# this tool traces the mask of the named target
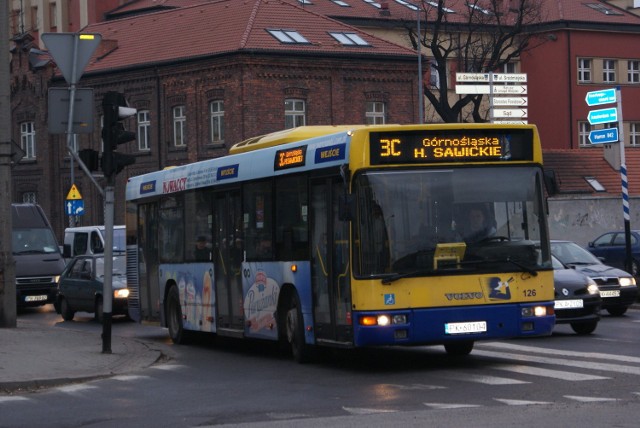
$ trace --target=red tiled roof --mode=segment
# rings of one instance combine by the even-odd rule
[[[594,177],[605,188],[606,192],[601,194],[604,196],[621,195],[621,179],[620,172],[612,167],[604,158],[604,148],[590,148],[588,149],[543,149],[544,166],[546,170],[554,170],[558,182],[560,194],[583,193],[595,193],[594,189],[586,182],[585,177]],[[625,161],[627,168],[629,196],[640,196],[640,149],[626,147],[625,152]],[[614,151],[619,149],[617,145],[612,145]]]
[[[178,9],[147,14],[90,25],[82,30],[87,33],[101,33],[104,45],[110,41],[117,40],[117,48],[109,50],[107,54],[92,61],[86,68],[85,73],[174,61],[183,61],[191,58],[204,57],[239,51],[264,52],[310,53],[355,56],[377,55],[384,56],[405,56],[409,59],[416,56],[413,50],[370,35],[359,30],[293,4],[276,0],[216,0]],[[282,43],[266,31],[268,29],[283,29],[296,31],[309,40],[309,44]],[[339,43],[330,35],[328,31],[334,31],[355,33],[368,42],[370,46],[345,46]]]

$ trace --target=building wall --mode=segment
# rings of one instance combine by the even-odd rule
[[[116,191],[116,225],[124,221],[124,190],[127,177],[167,167],[225,155],[230,146],[247,138],[283,129],[285,125],[284,102],[285,98],[301,98],[307,102],[307,125],[364,123],[366,101],[385,101],[388,107],[387,123],[414,123],[417,118],[415,61],[394,62],[393,73],[380,64],[384,59],[351,59],[324,57],[289,57],[239,54],[227,57],[125,72],[83,76],[78,86],[94,88],[94,131],[90,134],[78,134],[78,149],[101,150],[101,132],[102,98],[107,91],[123,92],[132,107],[149,110],[151,122],[150,151],[139,151],[137,141],[119,147],[119,151],[136,155],[136,163],[117,176]],[[69,157],[66,148],[66,135],[50,135],[47,130],[47,90],[49,86],[67,86],[61,77],[52,79],[53,67],[32,71],[27,66],[15,73],[29,83],[25,86],[17,86],[12,97],[16,114],[32,115],[36,121],[37,135],[37,158],[33,163],[20,164],[14,168],[14,200],[20,200],[23,190],[36,191],[38,200],[45,209],[59,237],[70,222],[64,211],[64,199],[73,183],[78,187],[85,203],[85,215],[79,218],[79,225],[103,224],[103,195],[76,165],[72,184]],[[225,144],[212,144],[209,140],[209,101],[223,98],[225,109]],[[173,130],[172,108],[177,105],[186,105],[186,147],[174,147],[172,141]],[[19,115],[13,119],[18,126],[13,130],[15,141],[20,141]],[[126,128],[137,132],[135,119],[125,121]],[[104,187],[104,182],[98,170],[96,179]],[[38,81],[38,91],[29,90]]]

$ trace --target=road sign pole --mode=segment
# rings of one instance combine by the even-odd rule
[[[625,155],[622,109],[621,93],[620,86],[616,87],[618,118],[619,138],[620,160],[621,164],[620,169],[622,193],[622,198],[625,238],[625,248],[626,252],[625,263],[625,268],[627,272],[632,273],[632,263],[631,240],[630,213],[628,189],[628,179]]]

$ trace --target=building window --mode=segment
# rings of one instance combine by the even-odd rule
[[[353,33],[341,32],[330,32],[329,34],[335,39],[343,45],[348,46],[369,46],[369,43],[363,39],[357,34]]]
[[[210,123],[210,143],[219,143],[223,142],[224,138],[224,102],[221,100],[216,100],[209,103]]]
[[[30,203],[34,204],[37,203],[36,194],[35,192],[24,192],[22,195],[22,202],[25,203]]]
[[[366,102],[366,124],[385,124],[385,106],[384,102]]]
[[[592,80],[591,72],[592,64],[591,59],[579,58],[578,61],[578,83],[590,83]]]
[[[147,110],[141,110],[137,112],[138,131],[137,133],[138,149],[141,151],[150,151],[150,112]]]
[[[52,30],[56,29],[57,25],[57,5],[55,2],[49,4],[49,25]]]
[[[300,99],[285,99],[285,129],[294,128],[300,126],[304,126],[306,123],[306,118],[305,120],[306,112],[305,101]]]
[[[630,125],[629,140],[629,144],[632,146],[640,146],[640,122],[631,122]]]
[[[21,125],[21,147],[25,154],[24,158],[27,160],[32,160],[36,158],[35,135],[35,126],[34,122],[22,122]]]
[[[104,140],[101,132],[100,139],[100,152],[104,152]],[[100,123],[100,128],[98,129],[103,129],[104,127],[104,115],[100,115],[99,121]]]
[[[173,141],[175,147],[182,147],[186,146],[185,136],[186,116],[185,110],[185,106],[177,106],[173,108]]]
[[[438,65],[436,61],[434,60],[430,60],[429,63],[429,87],[433,89],[440,89],[440,77],[438,71]]]
[[[616,83],[616,61],[611,59],[604,59],[603,62],[603,83]]]
[[[578,135],[579,139],[579,146],[582,147],[588,147],[591,145],[589,140],[590,126],[588,122],[586,121],[580,121],[579,123],[578,121],[579,131]]]
[[[282,43],[289,44],[309,44],[308,40],[298,32],[294,30],[289,30],[274,29],[270,30],[267,30],[270,34]]]
[[[640,61],[636,60],[629,60],[627,63],[627,77],[628,83],[640,83]]]

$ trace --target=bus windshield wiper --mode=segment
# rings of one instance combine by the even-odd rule
[[[527,266],[520,262],[514,260],[508,257],[506,259],[502,260],[497,260],[495,261],[500,262],[502,261],[510,263],[520,268],[525,272],[529,273],[533,276],[537,276],[538,272],[535,270]]]
[[[432,269],[419,269],[417,270],[409,271],[405,272],[395,273],[390,274],[382,279],[381,281],[383,285],[388,285],[400,279],[419,275],[424,274],[430,274],[434,272]]]

